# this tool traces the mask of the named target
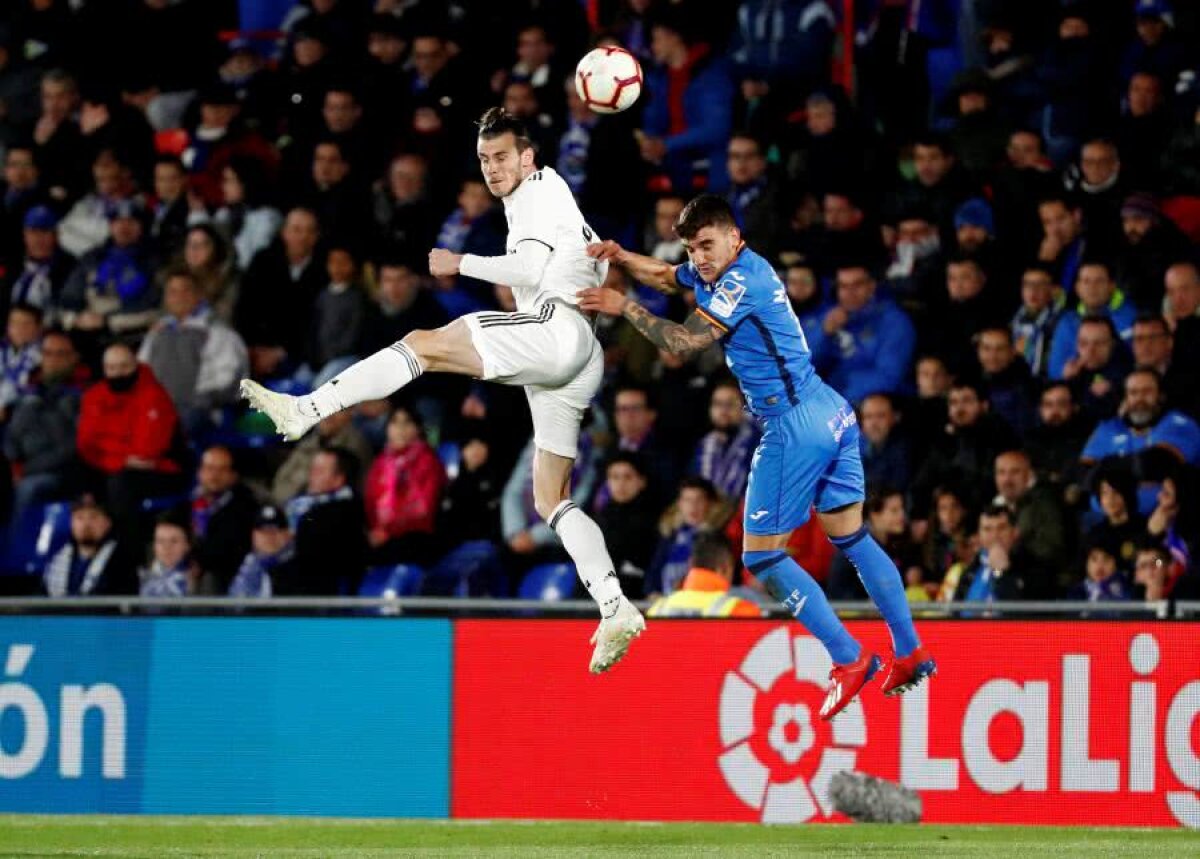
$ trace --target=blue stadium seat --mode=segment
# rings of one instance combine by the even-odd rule
[[[4,537],[3,551],[0,555],[0,572],[21,575],[40,575],[51,557],[70,539],[70,505],[66,501],[29,506],[10,524]]]
[[[570,599],[574,595],[577,578],[574,565],[569,563],[542,564],[529,571],[521,582],[518,596],[523,599],[554,601]]]
[[[442,441],[437,448],[437,454],[446,472],[448,479],[453,480],[457,475],[460,467],[461,447],[459,443],[451,441]]]
[[[425,577],[425,572],[421,567],[405,564],[398,564],[371,568],[367,573],[359,589],[358,595],[364,597],[402,597],[418,595]]]

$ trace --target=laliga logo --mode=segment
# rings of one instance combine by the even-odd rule
[[[817,815],[830,816],[834,810],[828,794],[829,781],[838,772],[855,769],[857,752],[866,742],[866,723],[861,703],[856,699],[831,724],[815,720],[832,662],[819,642],[808,636],[791,638],[788,627],[781,627],[759,639],[736,671],[727,672],[722,687],[719,716],[723,753],[717,761],[727,785],[747,805],[760,811],[763,823],[800,823]],[[819,757],[808,753],[822,745]],[[817,732],[830,735],[821,743]]]

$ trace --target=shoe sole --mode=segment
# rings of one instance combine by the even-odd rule
[[[902,695],[918,687],[922,682],[937,675],[937,670],[936,663],[931,661],[920,663],[917,667],[911,680],[883,693],[887,697],[893,697]]]
[[[848,707],[858,696],[866,686],[882,669],[884,664],[882,659],[878,655],[874,655],[870,667],[864,677],[863,681],[855,692],[836,710],[828,714],[819,714],[820,718],[825,721],[831,721]]]
[[[613,640],[617,646],[609,661],[590,666],[590,673],[598,675],[604,673],[616,666],[626,655],[633,641],[645,631],[645,626],[622,633]]]

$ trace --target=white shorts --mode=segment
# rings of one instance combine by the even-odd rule
[[[603,372],[603,353],[587,318],[574,308],[556,301],[547,301],[532,313],[478,312],[464,316],[483,366],[483,379],[504,384],[524,386],[530,406],[536,447],[573,460],[577,457],[580,426],[583,414],[601,384]]]

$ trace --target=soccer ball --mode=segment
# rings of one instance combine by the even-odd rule
[[[604,114],[616,113],[625,110],[634,104],[640,95],[643,81],[641,68],[636,58],[629,52],[620,47],[611,46],[594,49],[584,56],[577,65],[575,83],[578,95],[592,111]]]

